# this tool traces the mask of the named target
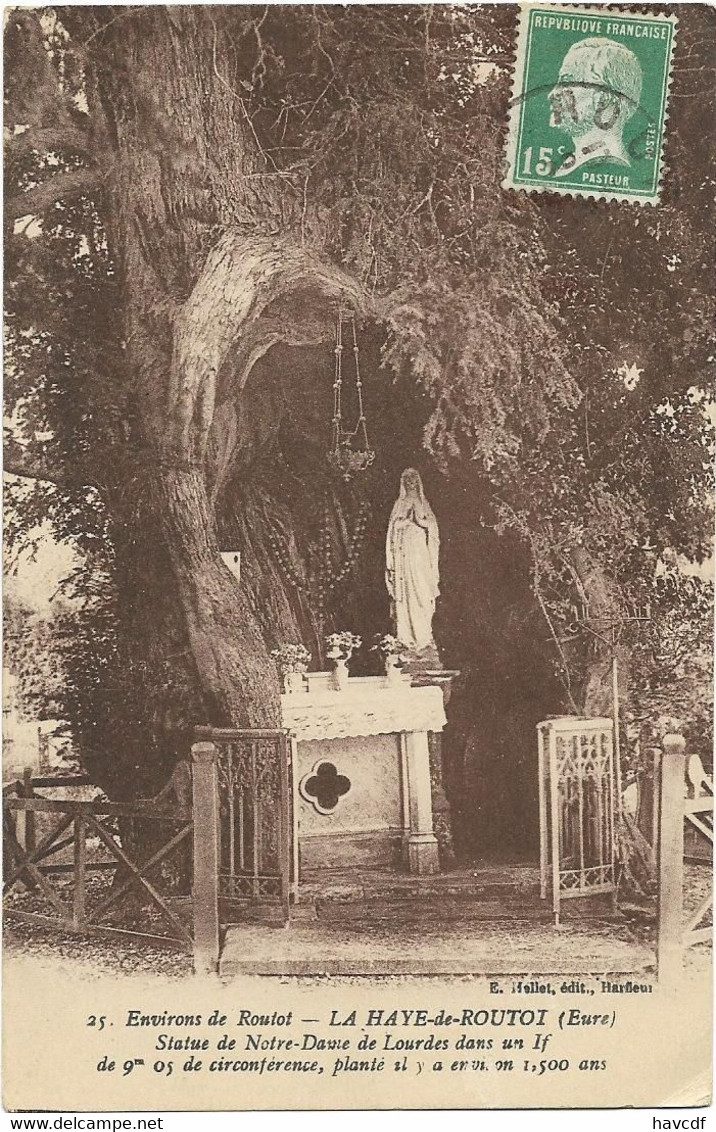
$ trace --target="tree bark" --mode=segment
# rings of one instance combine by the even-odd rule
[[[180,606],[185,620],[188,638],[204,692],[213,706],[212,721],[216,724],[259,727],[278,724],[278,683],[275,667],[270,660],[258,622],[248,600],[246,590],[238,584],[220,557],[209,508],[204,477],[200,471],[160,467],[156,473],[157,507],[161,528],[169,553]]]
[[[277,632],[297,625],[295,608],[265,541],[247,564],[249,584],[238,584],[219,557],[216,513],[225,487],[247,463],[236,421],[246,381],[257,363],[279,343],[317,342],[331,336],[335,310],[341,297],[359,311],[368,309],[363,291],[349,275],[323,258],[320,243],[308,246],[304,200],[263,154],[242,100],[243,58],[230,36],[242,14],[237,8],[230,24],[220,8],[196,7],[142,9],[102,31],[101,49],[111,66],[92,70],[90,100],[107,118],[100,132],[114,147],[104,200],[108,235],[118,278],[127,364],[145,468],[145,537],[162,543],[156,559],[168,563],[161,579],[145,579],[147,602],[162,588],[161,604],[175,603],[206,715],[194,723],[258,727],[278,724],[278,676],[268,654]],[[158,652],[163,628],[143,632],[142,619],[153,615],[140,597],[133,606],[135,663]],[[279,617],[273,628],[256,601],[263,588],[276,598],[269,606]],[[178,689],[185,685],[190,666],[178,661]],[[125,554],[142,554],[142,545],[125,538]],[[177,633],[167,610],[163,621],[168,632]],[[167,639],[168,658],[176,648],[176,639]],[[122,527],[122,500],[115,526]]]
[[[612,714],[613,702],[611,675],[612,656],[616,655],[618,665],[619,691],[620,698],[624,697],[628,689],[629,649],[617,638],[612,639],[612,631],[609,627],[609,619],[621,616],[623,603],[619,589],[600,563],[594,561],[583,547],[575,547],[572,552],[571,561],[575,581],[581,600],[588,609],[590,618],[603,619],[602,623],[594,626],[595,631],[590,637],[589,659],[584,677],[581,696],[583,711],[586,716],[606,716]]]
[[[616,635],[612,637],[608,624],[610,616],[618,619],[623,610],[623,603],[618,588],[601,565],[593,560],[581,546],[572,552],[572,565],[577,586],[592,618],[604,618],[604,624],[595,626],[600,636],[593,635],[582,694],[584,716],[612,716],[614,709],[614,697],[612,683],[612,658],[616,657],[617,665],[619,702],[623,705],[627,699],[629,684],[630,652],[628,645]],[[624,813],[619,799],[620,820],[616,830],[616,848],[620,871],[620,889],[625,896],[638,896],[651,893],[656,877],[655,854],[630,816]],[[625,744],[621,743],[621,760],[624,767]],[[620,725],[620,737],[625,737]]]

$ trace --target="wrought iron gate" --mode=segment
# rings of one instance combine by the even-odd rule
[[[284,923],[288,921],[291,874],[292,815],[289,782],[290,755],[287,732],[276,729],[224,729],[196,728],[196,740],[212,742],[218,750],[217,769],[220,837],[218,890],[222,923],[228,923],[236,913],[245,915],[250,906],[273,906]]]
[[[615,841],[616,779],[614,758],[613,721],[607,718],[584,719],[563,717],[538,724],[540,825],[540,868],[541,896],[544,900],[551,880],[553,914],[558,921],[562,899],[616,894]]]

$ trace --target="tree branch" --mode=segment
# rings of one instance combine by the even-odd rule
[[[101,486],[94,479],[77,474],[63,473],[36,464],[4,459],[2,470],[4,474],[11,475],[40,482],[47,482],[66,490],[76,491],[82,488],[93,487],[97,488]]]
[[[59,123],[57,125],[45,127],[31,127],[6,139],[5,144],[6,158],[11,159],[34,150],[42,154],[71,152],[90,156],[94,155],[94,148],[90,134],[79,126]]]
[[[101,183],[100,171],[87,168],[79,168],[75,170],[58,173],[46,181],[24,192],[17,193],[5,200],[5,214],[7,219],[14,220],[28,214],[41,215],[60,199],[68,199],[91,191]]]

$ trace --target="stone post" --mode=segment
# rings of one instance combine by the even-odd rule
[[[657,967],[659,983],[666,989],[673,989],[681,978],[683,962],[683,879],[685,770],[685,739],[680,735],[671,734],[664,737],[661,777],[658,860],[658,912]]]
[[[408,840],[408,856],[410,873],[422,875],[439,873],[438,841],[433,832],[430,763],[427,732],[406,733],[405,740],[408,786],[410,828]]]
[[[450,807],[444,788],[443,757],[443,735],[439,733],[430,733],[428,737],[434,831],[438,840],[441,869],[450,870],[455,864]],[[438,668],[430,669],[408,665],[413,687],[438,686],[442,689],[444,706],[446,710],[451,696],[453,683],[460,675],[460,671]]]
[[[191,750],[192,763],[193,815],[193,920],[194,924],[193,943],[194,971],[198,974],[214,974],[218,971],[219,951],[218,881],[220,848],[219,839],[219,815],[217,761],[217,748],[213,742],[194,743]]]

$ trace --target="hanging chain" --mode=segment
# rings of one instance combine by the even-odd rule
[[[355,369],[357,395],[359,415],[357,425],[353,435],[356,435],[359,430],[361,430],[363,443],[365,450],[369,449],[366,420],[363,403],[362,386],[362,382],[359,363],[359,350],[357,338],[355,315],[351,314],[351,319],[353,343],[353,349]]]
[[[342,382],[342,354],[343,350],[342,337],[342,308],[339,307],[336,326],[336,344],[334,350],[334,379],[333,386],[334,400],[332,424],[331,452],[339,453],[342,437],[342,408],[341,404]]]
[[[343,342],[342,338],[343,316],[343,309],[340,305],[337,317],[333,391],[334,395],[330,450],[328,454],[328,463],[334,470],[339,472],[345,480],[349,480],[352,475],[369,467],[375,459],[375,452],[369,448],[366,420],[363,398],[363,385],[361,376],[355,314],[351,313],[352,340],[358,409],[358,419],[355,427],[352,431],[344,430],[342,418],[342,391],[343,379],[342,368]],[[351,443],[360,433],[359,448],[354,449]]]

